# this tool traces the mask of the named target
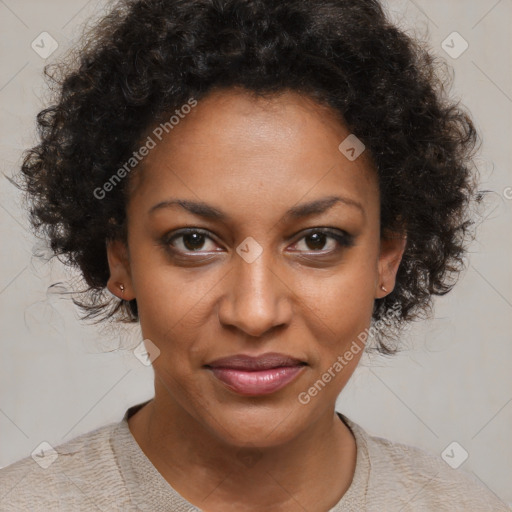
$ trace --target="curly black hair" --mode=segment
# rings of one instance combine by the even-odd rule
[[[36,233],[43,233],[60,261],[79,268],[86,284],[77,303],[85,310],[84,318],[138,321],[136,300],[122,302],[105,293],[109,272],[105,241],[126,237],[125,208],[132,176],[113,187],[104,200],[94,193],[130,158],[149,128],[194,98],[197,102],[216,89],[241,87],[251,94],[266,96],[289,90],[305,95],[330,108],[365,145],[377,169],[381,198],[381,236],[406,232],[407,242],[394,290],[384,298],[375,300],[372,321],[384,320],[390,311],[398,311],[384,329],[378,329],[378,350],[386,355],[398,351],[384,341],[393,339],[406,323],[432,313],[432,296],[449,293],[465,265],[465,257],[475,224],[471,205],[481,201],[473,159],[479,137],[467,111],[447,94],[449,80],[442,73],[447,64],[419,41],[390,22],[378,0],[122,0],[113,5],[60,64],[45,67],[45,74],[57,88],[53,104],[37,115],[40,143],[24,153],[20,179],[30,204],[31,221]]]

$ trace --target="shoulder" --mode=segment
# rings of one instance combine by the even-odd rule
[[[112,493],[116,491],[122,483],[110,441],[112,435],[119,426],[113,423],[77,437],[53,448],[45,443],[31,455],[0,470],[0,495],[2,511],[27,510],[92,510],[99,506],[103,495],[112,497]]]
[[[367,491],[368,510],[388,509],[392,505],[403,511],[481,511],[498,512],[511,509],[503,502],[473,474],[461,469],[453,469],[441,457],[415,447],[367,434],[360,426],[348,420],[349,425],[361,442],[366,445],[370,468]]]

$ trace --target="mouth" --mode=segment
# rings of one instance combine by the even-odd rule
[[[267,353],[256,357],[244,355],[237,355],[216,360],[204,366],[213,376],[239,395],[254,396],[271,394],[283,388],[295,380],[308,363],[287,355],[275,353]]]

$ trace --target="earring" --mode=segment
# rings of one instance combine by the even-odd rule
[[[124,284],[120,284],[119,287],[123,296],[124,293],[124,289],[125,290]]]
[[[381,284],[381,288],[384,292],[388,292],[388,290],[382,285]]]

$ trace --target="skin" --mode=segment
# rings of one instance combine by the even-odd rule
[[[127,247],[121,240],[108,243],[109,291],[127,300],[137,299],[143,339],[150,339],[161,352],[154,362],[156,397],[129,420],[130,431],[159,473],[187,500],[206,511],[302,510],[323,511],[336,505],[351,484],[357,459],[354,435],[334,412],[336,399],[357,366],[362,350],[305,406],[298,401],[299,393],[307,391],[370,324],[374,300],[392,291],[405,244],[404,237],[381,237],[378,180],[367,150],[352,163],[337,148],[350,133],[332,111],[309,98],[290,91],[264,99],[235,88],[213,92],[201,101],[147,156],[131,183],[131,195],[127,207],[128,232]],[[280,391],[264,396],[242,396],[229,389],[203,366],[217,358],[238,354],[256,355],[278,351],[308,363],[295,380]],[[171,198],[204,202],[226,213],[227,221],[206,219],[175,205],[148,212],[152,207]],[[300,218],[284,217],[293,206],[336,195],[358,202],[361,208],[339,201],[323,213]],[[327,227],[352,235],[354,244],[346,248],[329,236],[319,240],[304,230]],[[235,250],[249,236],[263,249],[261,255],[249,264]],[[185,226],[209,231],[207,236],[198,240],[190,237],[161,240]]]

